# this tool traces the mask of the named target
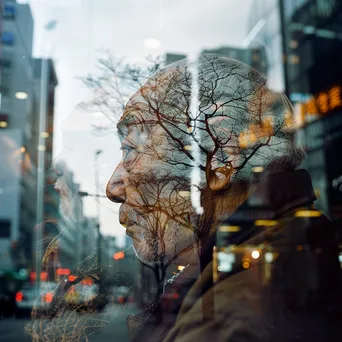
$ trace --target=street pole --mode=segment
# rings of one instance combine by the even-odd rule
[[[100,228],[100,201],[99,198],[96,202],[97,218],[97,229],[98,233],[97,242],[97,250],[98,266],[100,267],[102,263],[101,260],[101,246],[102,238]],[[98,162],[98,157],[102,152],[102,150],[97,150],[95,153],[94,163],[95,173],[95,189],[96,197],[100,197],[99,192],[99,183]]]
[[[49,72],[49,60],[43,52],[41,62],[40,89],[40,100],[39,123],[38,151],[37,174],[37,185],[36,214],[36,223],[34,233],[33,246],[35,253],[34,264],[35,262],[36,282],[37,289],[40,289],[40,276],[42,268],[43,249],[44,213],[44,201],[45,179],[45,162],[46,138],[44,134],[46,131],[47,103]],[[44,28],[44,30],[49,31],[53,30],[56,27],[57,21],[50,21]]]
[[[46,58],[42,58],[41,67],[40,97],[39,127],[38,152],[37,186],[37,201],[36,205],[37,209],[36,215],[35,238],[35,261],[36,283],[37,288],[40,289],[40,277],[42,265],[43,235],[44,225],[43,221],[44,217],[44,183],[45,177],[45,148],[46,150],[45,138],[42,133],[46,131],[47,98],[48,70],[48,61]]]

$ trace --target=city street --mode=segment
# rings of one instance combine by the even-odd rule
[[[126,319],[127,315],[134,313],[136,310],[135,306],[131,305],[124,306],[114,305],[109,305],[101,315],[100,321],[104,316],[106,319],[105,327],[101,328],[101,330],[88,337],[89,342],[113,342],[117,341],[124,342],[129,340],[127,332]],[[13,342],[24,341],[22,342],[31,341],[31,337],[25,332],[25,326],[33,322],[29,318],[17,319],[14,317],[3,317],[0,321],[0,341]],[[80,321],[83,321],[84,317],[80,314],[79,315]],[[53,341],[53,340],[43,339],[40,341]],[[81,341],[85,341],[84,337]],[[59,341],[59,338],[54,341]]]

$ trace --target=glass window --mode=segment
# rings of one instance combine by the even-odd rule
[[[0,238],[8,238],[10,237],[11,229],[11,221],[9,220],[0,219]]]
[[[13,33],[11,32],[5,32],[7,31],[3,32],[2,37],[2,43],[5,45],[12,45],[14,44],[14,40],[15,38]]]
[[[6,4],[4,8],[4,18],[7,19],[15,19],[16,11],[16,9],[14,5]]]

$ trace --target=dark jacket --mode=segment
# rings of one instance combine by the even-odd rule
[[[276,225],[261,230],[241,243],[240,247],[249,246],[261,246],[269,250],[273,250],[274,259],[269,266],[262,257],[256,262],[251,261],[249,268],[243,268],[226,275],[212,286],[213,264],[209,264],[195,281],[196,276],[190,268],[178,277],[165,291],[154,307],[139,315],[128,317],[128,323],[134,341],[184,342],[219,341],[239,342],[250,341],[342,341],[341,291],[341,273],[338,258],[338,244],[336,236],[336,226],[311,206],[315,198],[310,177],[306,171],[299,170],[270,176],[263,185],[262,191],[275,215]],[[169,291],[183,289],[184,295],[179,298],[176,313],[162,312],[163,301]],[[203,302],[212,303],[212,307],[204,307]],[[205,314],[206,309],[211,315]],[[309,213],[310,217],[302,214]]]

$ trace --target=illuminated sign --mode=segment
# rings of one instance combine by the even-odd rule
[[[338,108],[342,107],[342,103],[341,86],[335,86],[327,91],[321,92],[316,95],[311,97],[304,103],[300,103],[300,115],[302,124],[303,123],[310,120],[306,120],[308,116],[314,116],[325,115]]]

